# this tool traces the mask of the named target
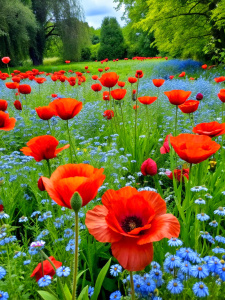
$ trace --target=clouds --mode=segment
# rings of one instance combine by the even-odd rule
[[[121,21],[121,18],[123,14],[124,10],[124,9],[119,10],[121,11],[117,11],[115,10],[116,4],[112,1],[114,0],[81,0],[81,4],[83,7],[86,21],[88,22],[90,26],[92,26],[96,28],[100,27],[102,22],[103,18],[107,16],[112,17],[116,17],[121,26],[123,26],[125,21]]]

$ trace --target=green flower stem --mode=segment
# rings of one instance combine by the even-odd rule
[[[159,183],[159,181],[158,174],[154,175],[153,177],[155,184],[157,190],[161,197],[163,197],[163,192],[161,187]]]
[[[131,270],[130,272],[130,278],[131,292],[131,299],[134,300],[135,300],[135,294],[134,287],[133,274]]]
[[[46,120],[48,121],[48,124],[51,135],[53,135],[52,132],[50,124],[50,120]]]
[[[40,251],[42,258],[42,263],[43,265],[43,260],[44,258],[50,263],[56,273],[56,268],[54,264],[53,263],[49,258],[43,251],[43,250]],[[60,278],[57,278],[57,280],[59,283],[61,289],[63,293],[64,298],[67,299],[65,294],[63,286]],[[56,296],[52,290],[51,289],[51,293],[55,296]],[[44,275],[44,270],[43,273]]]
[[[9,76],[10,76],[10,72],[8,64],[7,63],[7,67]]]
[[[67,129],[70,146],[69,148],[70,150],[70,159],[71,163],[73,163],[72,148],[74,153],[74,154],[77,161],[78,163],[78,159],[77,157],[75,148],[72,142],[72,141],[69,128],[69,122],[67,119]]]
[[[150,123],[149,116],[148,105],[146,105],[146,116],[148,127],[148,134],[150,134]]]
[[[176,109],[175,120],[175,136],[177,136],[177,126],[178,112],[178,105],[176,105]]]
[[[188,199],[187,207],[191,206],[190,205],[191,195],[191,189],[190,191],[191,187],[191,182],[192,168],[192,163],[190,163],[189,173],[188,188],[187,197],[188,195],[187,199],[188,197],[187,201]]]
[[[135,158],[133,159],[137,160],[137,107],[138,91],[139,83],[139,79],[138,77],[137,84],[137,89],[136,98],[136,102],[135,117]]]
[[[46,159],[47,165],[48,166],[49,178],[51,177],[51,167],[49,159]]]
[[[75,300],[76,298],[77,281],[78,265],[78,245],[79,227],[79,220],[78,211],[75,211],[75,245],[74,262],[74,270],[73,287],[72,296],[72,300]]]

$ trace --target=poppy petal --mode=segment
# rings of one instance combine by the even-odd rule
[[[130,238],[125,237],[120,240],[120,241],[112,243],[111,247],[113,256],[117,259],[120,265],[125,269],[129,271],[140,271],[144,269],[151,262],[153,258],[153,244],[151,243],[146,244],[142,245],[141,246],[134,242],[134,240]]]
[[[107,216],[108,212],[107,208],[103,206],[99,205],[98,205],[93,208],[95,209],[89,210],[86,214],[86,216],[85,223],[88,229],[90,234],[91,234],[100,242],[115,242],[119,241],[122,237],[121,235],[116,233],[109,228],[107,222],[106,224],[105,217]]]

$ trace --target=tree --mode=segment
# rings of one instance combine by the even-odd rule
[[[172,56],[202,58],[204,55],[203,49],[213,40],[215,43],[214,51],[223,51],[223,46],[225,42],[225,14],[224,10],[225,4],[225,0],[163,0],[159,1],[155,0],[144,1],[140,0],[115,0],[118,4],[118,6],[125,4],[127,14],[131,20],[139,18],[138,22],[132,25],[136,27],[148,32],[154,32],[155,42],[158,48],[161,53],[168,54]]]
[[[98,59],[101,60],[107,58],[111,60],[113,59],[120,58],[124,58],[125,49],[124,44],[124,40],[123,36],[122,31],[116,19],[116,18],[105,17],[103,21],[101,26],[100,41],[100,47],[98,53]]]
[[[34,65],[42,64],[44,51],[47,39],[53,36],[59,36],[63,43],[63,58],[67,60],[76,61],[80,59],[81,54],[81,50],[85,39],[88,39],[88,35],[87,35],[83,20],[83,15],[82,10],[77,0],[32,0],[32,8],[37,20],[38,24],[38,30],[29,50],[31,59],[32,59]]]
[[[0,46],[0,56],[10,56],[11,60],[14,64],[18,64],[21,60],[27,58],[29,45],[30,41],[35,34],[37,27],[34,14],[29,7],[29,1],[23,1],[24,3],[18,0],[13,1],[4,0],[0,0]]]

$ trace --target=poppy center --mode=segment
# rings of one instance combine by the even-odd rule
[[[126,217],[122,222],[121,226],[122,228],[125,232],[129,232],[135,229],[143,226],[141,218],[134,216],[128,216],[130,217]]]

